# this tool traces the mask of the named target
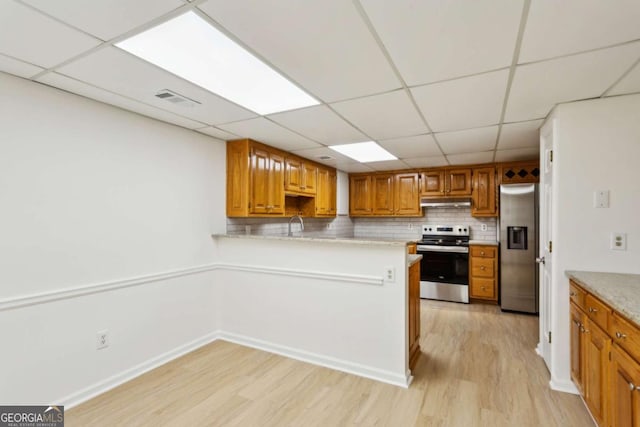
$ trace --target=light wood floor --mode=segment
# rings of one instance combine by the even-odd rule
[[[593,426],[592,421],[578,396],[551,391],[548,387],[549,375],[542,360],[533,352],[537,341],[537,317],[503,313],[495,306],[453,304],[422,300],[422,355],[416,369],[414,382],[408,390],[229,343],[217,341],[148,373],[66,412],[66,426],[168,425],[183,426],[340,426],[349,425],[372,426]]]

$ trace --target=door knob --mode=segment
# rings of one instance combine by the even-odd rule
[[[541,264],[545,264],[545,258],[544,256],[542,257],[536,257],[535,262]]]

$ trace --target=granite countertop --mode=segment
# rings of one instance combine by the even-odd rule
[[[469,243],[471,245],[480,245],[495,246],[499,246],[499,242],[494,240],[470,240]]]
[[[288,237],[290,236],[271,236],[267,235],[225,234],[215,234],[211,237],[216,238],[222,237],[227,238],[262,240],[284,240],[291,241],[314,242],[343,243],[349,244],[370,245],[404,246],[415,241],[398,239],[376,238],[363,238],[343,237],[321,236],[305,235]]]
[[[640,274],[634,274],[608,273],[597,272],[575,271],[565,271],[566,276],[573,280],[582,287],[608,304],[615,310],[619,312],[638,325],[640,325]]]
[[[423,257],[423,255],[411,254],[409,254],[408,257],[408,267],[410,267],[421,260]]]

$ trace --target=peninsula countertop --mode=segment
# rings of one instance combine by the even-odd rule
[[[608,304],[615,310],[619,312],[640,326],[640,274],[629,274],[597,272],[577,271],[565,271],[566,276],[573,280],[579,285],[599,298]]]

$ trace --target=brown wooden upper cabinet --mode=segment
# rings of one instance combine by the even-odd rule
[[[350,216],[421,216],[421,212],[419,196],[419,175],[416,171],[412,173],[383,173],[350,175]]]
[[[498,215],[497,206],[496,173],[495,167],[484,167],[474,168],[472,174],[472,208],[471,212],[473,217],[494,217]]]
[[[421,177],[422,187],[420,192],[422,197],[460,197],[471,196],[471,176],[472,172],[471,168],[446,168],[427,171],[422,172]]]
[[[336,171],[332,168],[320,166],[312,162],[301,159],[279,150],[249,139],[227,141],[227,187],[226,208],[228,217],[247,217],[251,216],[266,217],[300,214],[307,216],[336,216]],[[320,167],[326,174],[322,192],[317,189],[318,180],[317,175]]]
[[[317,180],[317,173],[318,169],[315,165],[305,161],[300,158],[292,156],[287,156],[285,160],[285,191],[288,193],[311,195],[316,194]]]

